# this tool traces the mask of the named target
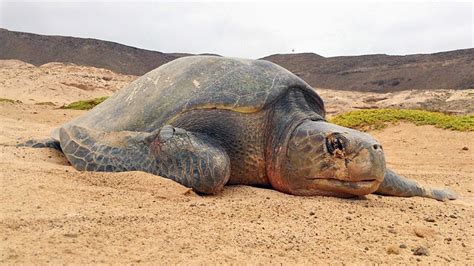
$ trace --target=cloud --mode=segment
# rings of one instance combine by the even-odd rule
[[[45,34],[95,38],[113,41],[141,48],[166,52],[215,53],[228,56],[257,58],[276,53],[305,52],[312,52],[327,56],[382,53],[393,54],[427,53],[473,47],[473,4],[468,2],[440,3],[322,3],[243,3],[125,2],[118,3],[108,2],[8,2],[2,1],[0,7],[0,26],[12,30],[31,32]]]

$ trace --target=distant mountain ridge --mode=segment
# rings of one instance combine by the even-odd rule
[[[273,55],[262,58],[271,61],[284,67],[296,74],[314,87],[333,89],[386,92],[414,89],[467,89],[474,88],[474,49],[463,49],[459,50],[429,54],[421,54],[401,56],[386,55],[380,54],[371,55],[331,57],[327,58],[314,54],[281,54]]]
[[[271,61],[284,67],[302,78],[312,86],[318,88],[363,91],[387,92],[414,89],[465,89],[474,88],[474,48],[446,52],[400,56],[384,55],[380,54],[372,55],[325,57],[312,53],[288,54],[280,54],[272,55],[262,58]],[[93,39],[57,36],[50,36],[11,31],[4,29],[0,29],[0,59],[18,59],[38,66],[50,62],[61,62],[103,68],[125,74],[141,75],[161,65],[180,57],[192,55],[184,53],[165,53],[136,48],[112,42]]]
[[[62,62],[108,69],[123,74],[141,75],[161,65],[180,57],[186,56],[189,54],[179,53],[165,53],[141,49],[112,42],[94,39],[58,36],[51,36],[11,31],[0,29],[0,59],[17,59],[38,66],[50,62]]]

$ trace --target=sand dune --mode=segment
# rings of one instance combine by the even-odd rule
[[[71,64],[55,63],[49,63],[38,67],[16,60],[0,60],[0,98],[18,100],[25,103],[36,104],[51,102],[59,106],[76,101],[111,95],[116,91],[134,80],[137,76],[118,74],[109,70],[91,67],[79,66]],[[362,92],[350,92],[342,90],[330,90],[317,88],[318,93],[322,96],[325,102],[328,114],[332,115],[358,109],[395,107],[400,108],[416,108],[453,113],[474,114],[474,89],[466,90],[410,90],[384,93]]]
[[[121,88],[136,78],[135,76],[121,75],[105,69],[79,66],[71,64],[55,63],[49,63],[38,67],[16,60],[0,60],[0,98],[19,100],[25,103],[37,103],[51,102],[57,105],[63,105],[81,99],[88,99],[111,95],[116,90]]]

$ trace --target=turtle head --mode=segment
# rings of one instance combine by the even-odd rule
[[[344,197],[369,194],[375,191],[383,180],[385,172],[385,160],[382,146],[368,134],[322,121],[313,121],[307,120],[295,128],[289,137],[285,151],[279,152],[279,173],[270,178],[273,187],[288,193],[298,195],[326,195]]]

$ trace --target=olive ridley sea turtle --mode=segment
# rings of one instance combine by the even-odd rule
[[[243,184],[270,187],[282,192],[297,195],[322,195],[344,197],[374,193],[403,197],[420,196],[442,200],[455,199],[456,195],[448,190],[425,187],[386,168],[383,147],[368,134],[329,123],[325,119],[324,103],[313,88],[301,79],[284,68],[265,60],[251,60],[209,56],[193,56],[178,59],[161,66],[139,78],[88,112],[64,124],[52,132],[52,139],[28,141],[25,145],[35,147],[52,147],[62,151],[75,169],[82,171],[104,171],[109,172],[142,171],[166,177],[203,194],[216,194],[227,184]]]

